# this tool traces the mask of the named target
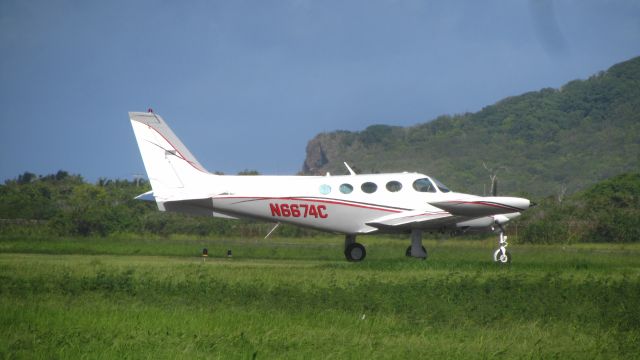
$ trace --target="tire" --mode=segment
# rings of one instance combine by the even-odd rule
[[[406,248],[405,256],[407,257],[411,257],[411,246],[408,246],[407,250]],[[422,246],[422,250],[424,251],[426,255],[425,258],[421,258],[424,259],[426,259],[428,257],[428,253],[424,246]]]
[[[494,252],[493,257],[495,262],[499,264],[507,264],[511,263],[512,257],[511,253],[507,250],[504,255],[503,257],[500,249],[498,249]]]
[[[351,262],[359,262],[363,260],[366,256],[366,251],[364,246],[358,243],[353,243],[349,245],[348,245],[344,252],[346,259]]]

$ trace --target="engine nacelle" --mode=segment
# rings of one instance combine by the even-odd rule
[[[470,228],[468,227],[477,228],[484,228],[489,227],[495,224],[494,218],[490,216],[486,216],[488,217],[483,217],[465,221],[457,223],[456,226],[460,228]]]
[[[459,228],[487,228],[492,227],[495,225],[504,225],[512,219],[520,215],[520,213],[510,213],[508,214],[502,214],[477,218],[457,223],[456,226]]]

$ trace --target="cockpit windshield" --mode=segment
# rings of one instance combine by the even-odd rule
[[[444,193],[450,192],[451,190],[441,182],[434,178],[431,178],[440,191]]]
[[[441,192],[446,193],[450,191],[444,184],[437,180],[433,178],[429,179],[430,178],[421,178],[414,181],[413,186],[414,189],[419,192],[429,192],[436,193],[436,188]]]

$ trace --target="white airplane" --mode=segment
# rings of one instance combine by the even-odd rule
[[[178,138],[160,116],[151,111],[128,113],[152,189],[136,198],[155,201],[160,211],[170,211],[232,219],[247,218],[276,223],[286,223],[345,235],[344,254],[347,260],[356,262],[365,259],[366,248],[355,240],[358,235],[380,233],[410,233],[411,243],[406,252],[407,256],[425,259],[428,255],[422,244],[422,231],[451,231],[456,232],[477,231],[497,231],[499,235],[498,249],[493,253],[494,261],[505,264],[511,261],[503,225],[533,205],[528,199],[513,197],[485,197],[453,192],[435,178],[417,173],[357,174],[345,163],[351,175],[335,176],[235,176],[212,174],[205,169]]]

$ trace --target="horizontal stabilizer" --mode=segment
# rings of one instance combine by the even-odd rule
[[[146,192],[137,196],[134,198],[135,200],[150,201],[155,201],[155,198],[152,190],[147,192]]]
[[[160,206],[165,211],[187,213],[192,215],[209,216],[230,219],[239,219],[237,217],[220,212],[214,209],[211,198],[203,198],[199,199],[190,199],[162,202]]]

